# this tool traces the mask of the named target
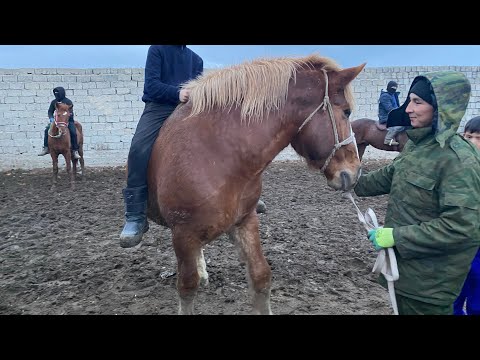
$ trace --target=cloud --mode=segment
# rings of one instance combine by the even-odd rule
[[[213,62],[206,60],[208,61],[204,61],[204,68],[209,69],[216,69],[225,67],[225,65],[221,63],[217,63]]]

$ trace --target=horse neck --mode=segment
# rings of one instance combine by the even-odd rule
[[[60,129],[60,128],[56,126],[55,122],[54,121],[51,125],[50,129],[51,135],[55,136],[59,133]]]
[[[261,133],[266,135],[261,141],[262,151],[266,156],[266,160],[269,162],[273,160],[282,150],[288,146],[298,131],[298,122],[301,120],[291,120],[293,116],[286,115],[282,111],[278,114],[273,114],[261,124],[257,125],[262,128]]]
[[[70,136],[68,128],[66,125],[62,131],[62,127],[57,126],[55,122],[54,121],[51,125],[51,134],[54,136],[59,135],[57,134],[62,133],[62,136],[58,138],[53,138],[57,140],[60,139],[64,139],[67,135],[68,137]]]

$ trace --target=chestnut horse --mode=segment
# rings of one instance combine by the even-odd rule
[[[405,131],[398,133],[395,138],[399,145],[390,146],[383,143],[387,132],[387,129],[385,125],[380,123],[376,120],[365,118],[354,120],[351,124],[356,140],[358,148],[360,159],[362,158],[367,146],[370,145],[380,150],[401,152],[408,139]]]
[[[262,173],[280,151],[291,144],[297,153],[306,159],[308,166],[324,173],[330,187],[337,190],[349,191],[360,176],[360,161],[348,118],[350,114],[353,100],[350,83],[362,70],[366,64],[341,70],[332,59],[312,55],[304,58],[261,59],[226,68],[213,70],[183,85],[190,93],[189,101],[178,106],[163,126],[153,148],[148,168],[148,217],[157,223],[169,227],[172,233],[172,241],[177,260],[177,287],[179,298],[178,314],[193,314],[195,299],[199,285],[209,283],[202,248],[225,232],[236,243],[241,261],[246,264],[249,288],[253,296],[253,314],[271,314],[270,301],[271,269],[262,251],[256,207],[262,188]]]
[[[69,105],[61,103],[56,103],[56,109],[53,123],[52,123],[48,132],[48,146],[50,154],[52,158],[53,166],[52,189],[56,188],[58,173],[58,157],[61,153],[65,159],[67,173],[69,174],[71,188],[75,190],[75,180],[77,169],[78,160],[80,160],[82,176],[83,181],[85,174],[84,169],[83,146],[83,136],[82,125],[77,121],[73,121],[76,128],[80,159],[72,159],[71,140],[70,132],[68,128],[68,124],[72,109],[72,105]],[[73,162],[73,172],[71,168]]]

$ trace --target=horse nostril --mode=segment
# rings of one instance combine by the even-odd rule
[[[351,180],[349,175],[346,171],[342,171],[340,174],[340,176],[342,184],[342,190],[349,190],[351,186]]]

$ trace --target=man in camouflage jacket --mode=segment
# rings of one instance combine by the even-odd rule
[[[397,258],[399,275],[395,288],[399,314],[452,314],[454,301],[459,294],[473,258],[480,244],[480,159],[473,145],[456,133],[468,105],[471,89],[469,81],[462,73],[449,71],[426,73],[413,79],[405,104],[389,113],[388,125],[414,126],[407,132],[409,139],[402,153],[387,166],[362,176],[355,187],[355,193],[359,196],[372,196],[389,194],[389,198],[384,228],[370,231],[369,237],[376,249],[393,247]]]

